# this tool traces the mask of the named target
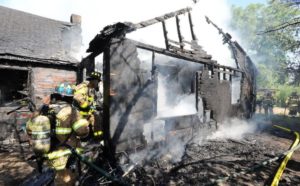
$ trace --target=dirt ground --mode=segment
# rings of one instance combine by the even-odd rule
[[[265,166],[261,166],[261,162],[275,157],[288,150],[294,139],[293,134],[277,129],[272,126],[274,124],[280,125],[300,132],[300,117],[289,117],[283,115],[282,109],[276,108],[274,110],[275,115],[269,120],[265,119],[263,114],[257,113],[253,119],[258,125],[259,130],[254,133],[246,134],[243,138],[238,140],[234,139],[208,140],[200,143],[192,142],[187,145],[182,161],[176,163],[172,163],[162,160],[157,161],[144,167],[148,174],[152,176],[157,185],[253,185],[269,185],[280,162],[273,162]],[[0,145],[0,185],[18,185],[26,178],[35,173],[33,162],[27,162],[23,160],[18,147],[8,148],[8,146]],[[300,185],[300,149],[294,153],[283,174],[279,185]],[[30,153],[26,152],[25,156],[29,157]],[[240,174],[242,172],[246,173]]]
[[[31,153],[27,150],[25,150],[29,148],[23,148],[25,149],[24,156],[22,152],[21,154],[20,146],[2,145],[4,144],[0,145],[0,185],[10,186],[11,185],[19,185],[22,181],[30,176],[35,173],[35,169],[34,164],[33,162],[25,161],[26,158],[30,157]]]

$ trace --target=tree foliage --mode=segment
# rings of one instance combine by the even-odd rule
[[[242,44],[247,50],[247,52],[256,64],[259,72],[258,79],[258,86],[266,88],[287,88],[284,86],[293,85],[299,85],[300,81],[300,60],[298,60],[298,56],[300,49],[300,39],[298,34],[299,26],[296,22],[300,19],[300,8],[296,6],[291,6],[278,0],[268,1],[268,4],[251,4],[246,7],[232,7],[232,20],[230,25],[233,29],[238,31]]]

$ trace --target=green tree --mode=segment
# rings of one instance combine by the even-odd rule
[[[259,71],[258,82],[258,86],[272,88],[288,83],[292,76],[293,78],[300,81],[300,75],[298,79],[295,75],[291,76],[291,69],[295,69],[299,63],[297,62],[295,53],[300,49],[297,33],[298,26],[287,26],[282,29],[282,25],[296,19],[300,14],[299,8],[294,6],[288,6],[285,4],[275,0],[276,1],[270,1],[267,5],[261,4],[251,4],[244,8],[232,6],[232,17],[231,27],[239,32],[241,37],[243,46],[247,49],[247,52],[257,65]]]

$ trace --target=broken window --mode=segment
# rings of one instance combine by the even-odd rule
[[[155,64],[158,70],[158,94],[157,107],[158,115],[161,117],[171,116],[190,115],[197,113],[196,106],[196,95],[195,84],[196,72],[202,69],[203,65],[202,64],[194,63],[184,60],[172,57],[156,54],[155,60]]]
[[[28,71],[26,70],[22,70],[4,69],[0,69],[0,75],[1,73],[0,80],[0,106],[9,106],[13,101],[26,97],[26,95],[28,95],[27,83],[28,77]]]

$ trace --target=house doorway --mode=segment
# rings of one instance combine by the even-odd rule
[[[28,70],[22,70],[8,69],[0,68],[0,106],[3,107],[7,106],[11,103],[19,99],[21,99],[27,96],[28,96]]]

